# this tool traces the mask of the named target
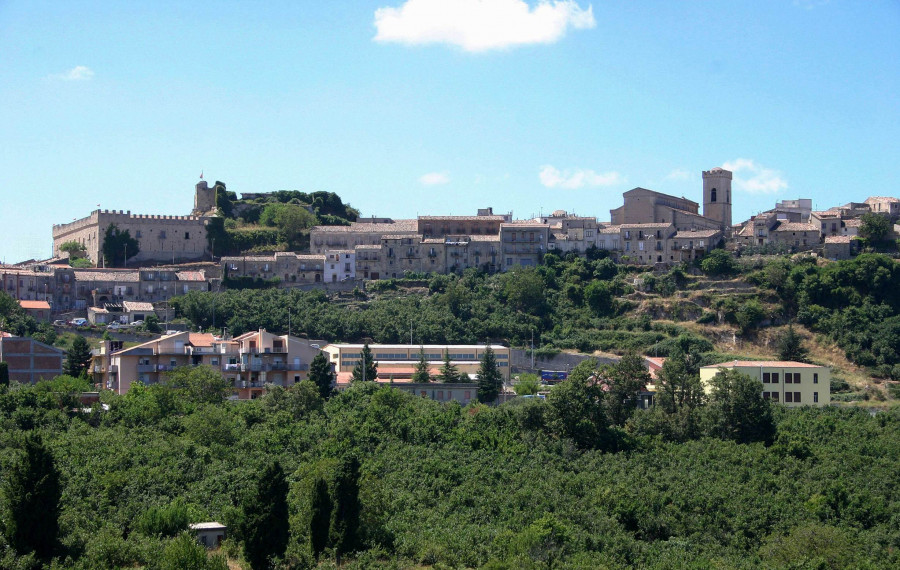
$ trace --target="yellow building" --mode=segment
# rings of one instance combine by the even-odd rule
[[[701,380],[708,393],[711,389],[711,381],[720,369],[734,369],[763,383],[762,393],[763,398],[794,407],[807,405],[824,406],[830,404],[830,369],[826,367],[791,361],[733,361],[699,368]]]
[[[420,350],[424,350],[431,376],[436,376],[444,362],[445,354],[449,353],[451,363],[462,373],[476,375],[487,345],[391,345],[371,344],[370,349],[378,369],[378,381],[410,382],[420,357]],[[362,344],[329,344],[321,349],[326,353],[336,372],[338,385],[347,384],[354,368],[361,358]],[[498,367],[506,383],[510,380],[510,349],[501,345],[489,345],[495,355]]]

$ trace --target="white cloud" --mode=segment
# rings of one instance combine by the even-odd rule
[[[678,168],[671,171],[666,177],[667,179],[674,180],[687,180],[690,178],[690,174],[687,170]]]
[[[736,189],[752,193],[761,193],[765,194],[776,193],[789,187],[781,172],[761,166],[751,159],[739,158],[733,161],[725,162],[722,167],[733,172],[733,182]]]
[[[541,168],[539,175],[542,185],[549,188],[556,188],[575,189],[584,187],[613,186],[626,181],[619,173],[614,171],[599,173],[589,169],[578,169],[561,171],[550,165],[546,165]]]
[[[479,52],[530,44],[549,44],[560,40],[570,27],[576,29],[588,29],[596,26],[591,5],[584,10],[573,0],[541,0],[533,7],[523,0],[407,0],[399,7],[381,7],[375,11],[376,41],[413,45],[439,43],[451,44],[470,52]]]
[[[68,81],[80,81],[89,80],[94,76],[94,72],[88,67],[79,65],[64,73],[51,76],[53,78]]]
[[[420,183],[426,186],[444,185],[450,182],[449,174],[445,173],[437,172],[432,172],[423,175],[418,179]]]

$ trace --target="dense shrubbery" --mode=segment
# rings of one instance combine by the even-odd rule
[[[519,568],[636,567],[896,567],[900,562],[900,531],[895,525],[900,499],[893,485],[900,453],[900,416],[894,411],[871,416],[863,411],[832,409],[771,409],[770,432],[757,430],[762,413],[725,400],[703,405],[691,384],[678,385],[694,364],[666,371],[673,386],[671,403],[648,411],[630,409],[624,430],[610,420],[622,413],[606,395],[615,392],[586,381],[564,383],[547,401],[521,400],[494,408],[439,403],[363,382],[323,403],[314,387],[303,384],[248,402],[198,403],[158,385],[135,390],[122,397],[104,395],[109,412],[85,414],[60,405],[50,392],[26,387],[0,388],[0,480],[20,461],[23,434],[38,433],[53,456],[62,483],[58,558],[63,566],[78,568],[152,567],[224,567],[220,558],[204,562],[193,542],[178,534],[186,521],[219,520],[230,526],[233,555],[249,536],[244,515],[263,471],[277,461],[287,475],[290,529],[284,566],[302,569],[334,558],[337,548],[354,567],[410,566]],[[17,556],[0,537],[0,567],[31,568],[34,556]],[[736,398],[748,392],[735,383],[719,390]],[[745,440],[770,440],[772,445],[736,443]],[[327,521],[327,533],[311,533]],[[744,431],[729,429],[748,421]]]

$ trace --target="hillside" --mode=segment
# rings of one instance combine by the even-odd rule
[[[727,266],[677,267],[663,274],[651,273],[637,267],[618,265],[607,259],[560,258],[547,254],[544,265],[496,275],[468,271],[461,275],[411,275],[404,279],[368,282],[366,290],[329,297],[322,292],[233,290],[222,293],[216,301],[217,319],[234,334],[259,328],[286,332],[290,313],[293,332],[333,341],[409,342],[411,324],[415,343],[465,343],[499,341],[518,347],[529,347],[532,336],[540,352],[573,351],[590,354],[622,354],[632,351],[652,356],[666,356],[676,344],[697,354],[706,365],[734,359],[777,359],[778,341],[789,326],[802,337],[810,361],[834,367],[835,391],[846,389],[836,400],[893,401],[892,387],[900,374],[900,335],[894,334],[900,277],[896,262],[882,255],[866,254],[847,262],[819,263],[813,258],[761,257],[735,259],[723,251],[707,258],[714,262],[723,255]],[[212,326],[212,294],[194,293],[171,301],[180,314],[201,328]],[[851,294],[840,279],[846,279],[855,293]],[[874,312],[878,318],[864,318]]]

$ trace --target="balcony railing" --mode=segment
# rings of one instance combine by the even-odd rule
[[[154,372],[156,371],[156,365],[152,364],[138,364],[137,367],[137,372],[141,373]]]

